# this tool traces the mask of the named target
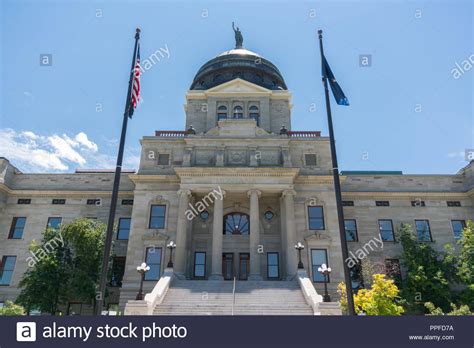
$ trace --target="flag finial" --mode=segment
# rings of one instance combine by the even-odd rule
[[[138,39],[140,36],[141,29],[138,27],[136,29],[135,39]]]

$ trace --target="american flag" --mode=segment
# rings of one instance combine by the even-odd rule
[[[134,71],[133,76],[132,92],[131,101],[131,106],[129,112],[129,117],[131,118],[133,114],[134,110],[137,106],[140,99],[140,78],[141,74],[140,65],[140,47],[138,44],[137,54]]]

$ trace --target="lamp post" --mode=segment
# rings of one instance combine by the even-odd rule
[[[304,269],[304,268],[301,257],[301,252],[304,248],[304,245],[300,242],[298,242],[295,246],[295,248],[298,252],[299,256],[298,269]]]
[[[327,286],[327,282],[329,275],[331,272],[331,268],[326,265],[327,264],[322,264],[321,267],[318,268],[318,272],[320,272],[324,277],[324,283],[325,293],[323,297],[323,301],[326,302],[330,302],[331,300],[331,299],[328,293]]]
[[[150,267],[144,262],[139,266],[137,268],[138,274],[139,272],[141,276],[140,285],[139,291],[136,297],[136,300],[143,300],[143,283],[145,275],[145,273],[149,271],[150,269]]]
[[[176,248],[176,244],[172,241],[170,241],[167,246],[167,247],[170,251],[170,257],[169,261],[167,265],[168,268],[173,268],[172,256],[173,250],[174,249]]]

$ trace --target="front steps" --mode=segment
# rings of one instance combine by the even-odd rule
[[[233,287],[233,281],[207,280],[182,280],[174,279],[162,303],[156,306],[153,312],[154,315],[279,315],[314,315],[313,310],[306,302],[297,281],[237,281],[236,285],[234,309],[232,314],[233,295],[232,291]]]

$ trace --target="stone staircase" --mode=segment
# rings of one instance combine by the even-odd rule
[[[154,315],[232,315],[233,291],[233,281],[205,280],[182,280],[174,279],[162,303],[156,306],[153,312]],[[313,315],[313,310],[306,302],[297,281],[236,281],[234,315]]]

